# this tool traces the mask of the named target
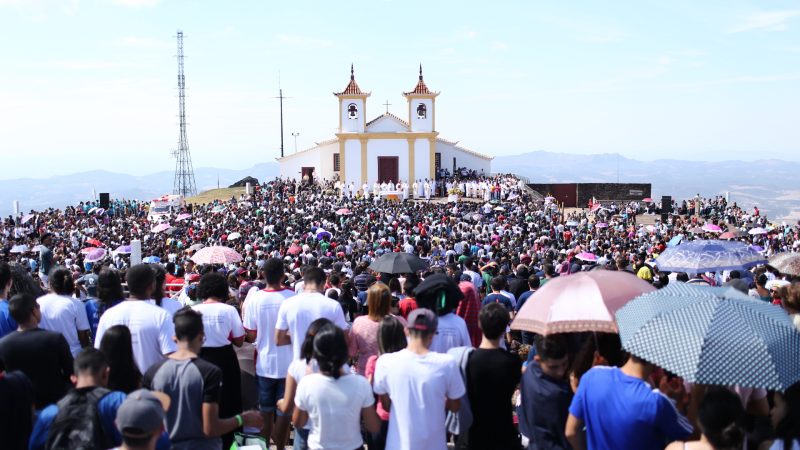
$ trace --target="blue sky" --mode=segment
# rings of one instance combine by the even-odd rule
[[[345,87],[353,61],[361,89],[373,91],[366,112],[370,118],[382,112],[387,98],[393,113],[404,116],[407,109],[401,91],[413,89],[421,61],[429,88],[442,91],[437,101],[437,128],[441,136],[486,154],[500,155],[539,150],[572,153],[617,153],[639,159],[800,159],[800,3],[788,1],[529,1],[461,2],[370,1],[328,2],[120,0],[0,0],[0,153],[4,158],[2,178],[57,175],[100,168],[141,174],[174,168],[169,152],[177,145],[175,32],[181,28],[185,34],[188,134],[195,166],[243,168],[276,158],[279,146],[277,90],[280,76],[285,96],[286,152],[294,151],[293,131],[300,150],[332,136],[338,123],[336,99],[330,94]]]

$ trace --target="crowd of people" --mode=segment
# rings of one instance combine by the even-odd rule
[[[595,210],[565,211],[548,199],[537,201],[516,177],[464,173],[439,181],[462,198],[461,202],[432,201],[424,196],[371,199],[365,189],[347,193],[334,183],[301,183],[281,178],[258,186],[251,195],[172,212],[159,232],[148,219],[145,203],[119,200],[100,212],[95,202],[12,217],[0,223],[0,437],[4,448],[127,448],[226,449],[255,435],[281,449],[446,449],[448,442],[459,449],[547,449],[800,448],[800,384],[781,392],[735,387],[687,386],[650,363],[624,352],[616,334],[567,333],[544,336],[509,330],[510,321],[535,292],[552,279],[588,270],[626,270],[659,288],[676,281],[730,286],[785,309],[800,327],[800,283],[770,267],[705,274],[663,273],[653,261],[678,234],[688,239],[718,236],[700,225],[713,224],[769,254],[799,250],[798,226],[772,223],[755,209],[752,215],[721,197],[689,200],[666,219],[647,226],[636,221],[641,206],[620,202]],[[370,263],[392,251],[415,254],[427,262],[428,268],[414,273],[380,273],[369,269]],[[198,265],[191,259],[201,247],[221,245],[235,249],[243,259],[228,264]],[[146,263],[133,260],[127,246],[138,240]],[[94,261],[86,247],[108,249],[107,257]],[[577,258],[584,251],[599,256],[593,262]]]

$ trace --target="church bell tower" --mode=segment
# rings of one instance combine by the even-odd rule
[[[351,70],[350,81],[343,92],[333,94],[339,98],[339,116],[340,114],[339,129],[339,133],[362,133],[365,131],[366,117],[366,99],[372,94],[363,92],[355,81],[353,65],[351,63]]]
[[[421,63],[419,70],[419,79],[417,84],[412,91],[403,93],[408,102],[408,111],[409,115],[408,120],[412,132],[435,132],[435,99],[440,93],[429,90],[424,81]]]

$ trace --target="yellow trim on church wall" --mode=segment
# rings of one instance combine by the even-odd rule
[[[435,138],[429,138],[429,174],[430,180],[435,180]]]
[[[408,181],[411,185],[415,179],[415,146],[416,138],[407,137],[408,145],[408,162],[409,166],[408,173]]]
[[[346,165],[345,144],[345,140],[340,138],[339,143],[340,165],[339,177],[340,181],[345,182],[345,169]]]
[[[367,182],[368,173],[367,172],[367,149],[368,139],[364,138],[360,138],[361,148],[361,183],[362,185]]]
[[[421,138],[434,139],[438,136],[438,132],[367,132],[363,133],[334,133],[340,139],[400,139]]]

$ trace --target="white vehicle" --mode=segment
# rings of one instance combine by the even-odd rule
[[[163,196],[153,200],[152,201],[149,207],[148,220],[155,222],[163,218],[168,218],[170,214],[180,211],[186,205],[182,195],[163,195]]]

